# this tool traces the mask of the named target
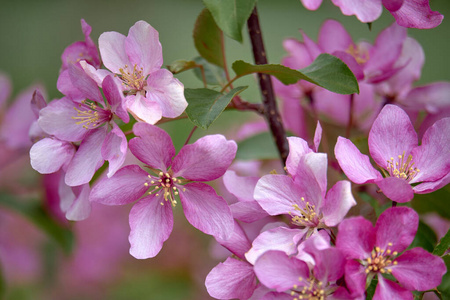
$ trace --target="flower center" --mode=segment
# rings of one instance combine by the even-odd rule
[[[159,197],[160,195],[164,195],[164,200],[171,203],[174,208],[178,202],[174,198],[179,194],[177,185],[176,187],[174,183],[181,182],[181,180],[175,177],[171,177],[170,171],[165,173],[163,172],[159,172],[158,176],[147,175],[150,181],[144,183],[145,186],[150,186],[155,188],[147,194],[151,194],[156,193],[155,196]],[[159,204],[164,205],[164,201]]]
[[[294,210],[294,212],[288,212],[291,216],[292,223],[298,226],[313,227],[317,227],[320,222],[319,217],[317,214],[315,210],[315,205],[311,205],[309,202],[305,202],[305,201],[304,197],[301,197],[301,201],[305,204],[303,208],[301,207],[297,204],[293,204]]]
[[[324,300],[326,296],[325,290],[323,286],[323,282],[319,281],[313,277],[311,277],[306,281],[301,277],[298,278],[300,285],[294,285],[291,290],[290,295],[294,297],[293,300],[305,299],[312,300]]]
[[[393,269],[387,268],[398,263],[392,260],[398,255],[398,251],[393,252],[388,248],[392,246],[392,243],[388,243],[388,247],[382,251],[380,247],[376,247],[372,250],[371,257],[370,257],[363,261],[363,263],[366,267],[365,268],[365,273],[367,274],[371,272],[378,273],[378,272],[383,273],[391,273]]]
[[[369,59],[369,53],[367,49],[361,47],[360,45],[356,46],[354,44],[350,44],[350,45],[345,52],[353,56],[358,64],[362,64],[368,61]]]
[[[143,73],[143,68],[137,68],[139,67],[135,64],[132,71],[131,72],[127,65],[125,65],[124,68],[120,68],[119,70],[121,74],[119,75],[118,75],[122,81],[123,84],[131,90],[129,91],[135,92],[141,90],[145,87],[146,83],[144,74]]]
[[[94,103],[83,100],[79,107],[74,107],[77,113],[77,116],[73,116],[72,119],[77,120],[76,124],[81,125],[86,129],[93,129],[97,127],[101,124],[108,121],[112,119],[112,114],[110,110],[106,110],[98,106]]]
[[[398,156],[396,162],[392,156],[387,162],[387,171],[389,171],[390,176],[400,178],[405,180],[408,182],[412,180],[417,174],[420,170],[414,167],[414,163],[411,153],[405,161],[405,151],[403,154]]]

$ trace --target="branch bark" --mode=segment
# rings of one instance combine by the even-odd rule
[[[286,138],[286,134],[275,99],[273,87],[271,79],[269,75],[258,73],[259,84],[262,95],[262,100],[264,107],[264,115],[275,141],[283,166],[285,166],[286,161],[289,151],[288,143]],[[262,37],[256,5],[253,11],[247,22],[248,30],[250,36],[255,64],[267,64],[267,59]]]

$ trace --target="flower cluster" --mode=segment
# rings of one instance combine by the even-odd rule
[[[216,243],[228,251],[206,277],[205,286],[209,295],[217,299],[365,299],[373,289],[372,299],[412,299],[413,293],[430,291],[440,285],[447,268],[439,249],[413,247],[419,225],[419,214],[410,206],[415,194],[428,194],[450,184],[450,121],[449,82],[442,82],[416,87],[424,61],[424,53],[418,42],[407,35],[406,27],[431,28],[442,22],[442,15],[431,10],[427,0],[357,1],[331,0],[346,15],[356,15],[362,22],[372,22],[380,16],[383,5],[398,21],[380,32],[374,43],[355,42],[339,22],[328,19],[322,26],[316,43],[302,31],[303,42],[288,38],[283,44],[288,53],[280,65],[254,66],[240,62],[232,65],[237,77],[230,78],[223,53],[212,58],[199,50],[208,63],[198,60],[177,62],[177,67],[163,68],[162,46],[157,31],[145,21],[136,21],[126,36],[117,32],[102,32],[96,45],[90,36],[92,29],[83,19],[81,25],[85,40],[73,43],[64,50],[57,87],[63,96],[47,103],[44,89],[35,87],[21,94],[16,102],[7,108],[5,103],[11,89],[8,78],[0,73],[0,107],[2,115],[0,131],[1,168],[18,152],[29,151],[32,168],[47,177],[45,187],[54,208],[56,202],[66,219],[78,221],[89,218],[92,207],[129,205],[129,252],[134,258],[145,259],[157,256],[174,230],[176,211],[181,207],[188,222],[196,229],[215,238]],[[265,156],[266,161],[235,161],[239,144],[221,134],[205,135],[191,142],[196,126],[207,128],[226,108],[253,111],[265,116],[269,126],[248,122],[237,135],[248,137],[269,129],[276,139],[283,166]],[[231,84],[248,73],[259,73],[265,102],[261,105],[244,101]],[[353,80],[356,87],[352,95],[335,94],[325,81],[332,77],[316,62],[330,54],[340,69],[330,70]],[[196,124],[184,145],[177,151],[169,133],[160,127],[161,123],[187,117]],[[199,67],[205,88],[187,90],[173,74]],[[222,59],[225,77],[220,92],[206,78],[218,56]],[[272,88],[268,75],[275,75],[275,91],[283,106],[282,115],[278,115],[275,102],[268,104]],[[217,22],[218,37],[221,24],[213,11],[202,15],[196,27]],[[292,85],[282,84],[312,63],[317,64]],[[316,10],[322,0],[301,0],[306,8]],[[207,39],[200,44],[212,52],[217,46]],[[327,78],[317,86],[309,75]],[[295,136],[285,138],[283,123]],[[249,35],[261,33],[252,28]],[[370,156],[364,154],[367,143]]]

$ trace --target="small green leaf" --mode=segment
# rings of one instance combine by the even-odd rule
[[[373,278],[369,286],[366,291],[366,299],[368,300],[372,300],[375,292],[378,281],[378,279],[377,278]]]
[[[439,242],[434,249],[433,252],[434,255],[442,256],[450,247],[450,230],[448,230],[446,234]]]
[[[222,42],[223,42],[220,29],[217,26],[210,12],[205,8],[200,14],[197,19],[194,29],[193,33],[194,43],[196,48],[200,55],[208,61],[223,68],[224,66],[223,58],[224,56]]]
[[[198,89],[185,89],[185,97],[189,105],[186,110],[186,112],[190,120],[196,125],[204,129],[206,129],[214,122],[227,106],[231,102],[232,98],[247,88],[246,86],[244,87],[239,87],[235,88],[226,94],[222,94],[216,91],[204,88]]]
[[[195,61],[180,60],[176,60],[169,65],[167,67],[168,70],[174,74],[177,74],[190,69],[197,67],[197,65]]]
[[[333,92],[341,94],[348,94],[359,93],[358,81],[348,66],[343,61],[336,57],[329,54],[323,53],[318,56],[311,65],[300,70],[298,70],[313,80],[311,82]]]
[[[73,248],[74,242],[74,236],[71,230],[60,225],[45,209],[40,201],[35,200],[24,202],[18,201],[8,194],[0,193],[0,205],[15,211],[23,215],[43,231],[59,245],[66,254],[70,254]]]
[[[226,35],[237,41],[242,42],[242,29],[247,20],[250,16],[257,0],[203,0],[205,5],[211,13],[216,23]]]
[[[203,67],[206,83],[210,85],[219,85],[221,86],[226,84],[226,81],[224,72],[223,68],[221,68],[215,65],[208,63],[204,58],[200,57],[197,57],[193,59],[197,65],[202,65]],[[200,68],[195,68],[193,70],[196,77],[203,81],[202,73]]]
[[[328,54],[320,54],[311,65],[298,71],[289,68],[282,65],[269,64],[265,65],[253,65],[240,60],[233,63],[232,67],[238,77],[254,73],[262,73],[274,76],[284,84],[293,84],[300,80],[305,80],[322,87],[333,92],[341,94],[348,94],[359,93],[359,86],[356,78],[347,65],[338,58]]]
[[[419,224],[417,232],[415,237],[412,243],[409,248],[421,247],[430,252],[432,252],[436,243],[437,240],[436,235],[432,229],[427,225],[421,221],[419,221]]]
[[[259,160],[266,159],[278,159],[279,154],[275,145],[273,138],[269,132],[264,132],[253,136],[238,143],[238,148],[236,156],[236,159],[244,160],[248,160],[259,159]]]

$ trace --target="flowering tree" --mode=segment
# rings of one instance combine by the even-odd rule
[[[82,277],[87,272],[95,278],[106,278],[112,265],[128,245],[123,240],[114,251],[115,233],[128,236],[130,255],[138,260],[152,258],[164,252],[180,210],[194,228],[213,237],[224,261],[203,273],[204,289],[215,299],[442,299],[450,296],[448,275],[450,239],[448,213],[438,211],[442,216],[426,216],[415,205],[421,195],[440,191],[438,205],[446,206],[450,176],[450,82],[441,82],[415,87],[424,63],[424,52],[419,43],[408,35],[407,28],[429,29],[440,25],[444,16],[430,8],[428,0],[331,1],[346,15],[353,15],[370,27],[385,7],[395,19],[394,23],[380,32],[373,44],[364,41],[355,43],[342,24],[332,19],[323,22],[316,42],[301,30],[302,40],[286,39],[283,44],[287,54],[280,64],[269,63],[255,0],[204,1],[205,8],[198,14],[193,31],[194,43],[200,57],[190,60],[181,59],[165,65],[158,31],[145,21],[137,21],[126,35],[113,31],[101,33],[97,46],[91,37],[92,27],[84,20],[80,20],[85,41],[74,42],[63,51],[57,87],[62,96],[49,102],[43,87],[32,87],[7,106],[10,84],[7,75],[0,75],[0,107],[3,111],[0,140],[2,170],[22,152],[28,153],[32,168],[44,176],[45,201],[32,204],[16,200],[17,191],[5,185],[2,190],[0,205],[23,214],[62,246],[66,253],[78,259],[69,268]],[[236,134],[225,129],[220,135],[207,133],[193,142],[193,135],[199,127],[206,130],[228,110],[251,112],[260,119],[245,123]],[[78,267],[90,256],[74,249],[92,248],[95,244],[76,238],[65,220],[95,222],[87,230],[96,231],[100,256],[91,262],[97,271]],[[250,38],[254,63],[238,59],[228,66],[224,35],[241,43],[245,29]],[[7,272],[14,260],[30,259],[31,255],[0,234],[0,262]],[[189,119],[192,129],[183,146],[177,152],[170,134],[160,125],[182,119]],[[241,94],[248,86],[237,85],[241,77],[256,77],[262,101],[251,101]],[[201,80],[203,88],[187,88],[177,77],[179,73],[192,71]],[[130,211],[118,207],[117,215],[101,211],[105,206],[132,205]],[[307,10],[317,10],[323,1],[301,0]],[[129,227],[114,222],[123,211],[128,217]],[[14,227],[14,222],[6,219],[5,226]]]

